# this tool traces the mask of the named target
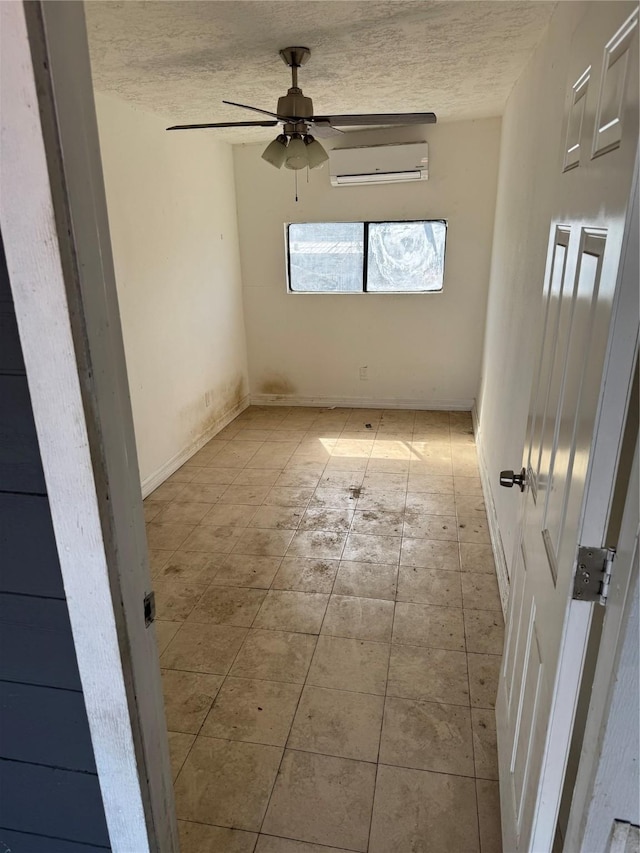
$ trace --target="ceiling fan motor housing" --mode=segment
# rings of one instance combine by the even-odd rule
[[[313,116],[313,106],[312,99],[303,95],[301,90],[297,88],[290,88],[286,96],[282,96],[278,100],[277,115],[295,118],[309,118]]]

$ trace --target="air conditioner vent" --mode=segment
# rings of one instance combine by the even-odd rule
[[[334,149],[330,151],[330,176],[332,186],[350,186],[366,184],[385,184],[428,179],[428,145],[425,141],[416,143],[391,144]]]

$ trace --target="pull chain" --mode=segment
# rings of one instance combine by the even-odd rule
[[[298,201],[298,171],[296,170],[294,171],[295,181],[295,198],[296,204]]]

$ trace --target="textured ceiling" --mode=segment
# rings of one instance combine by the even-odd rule
[[[316,114],[374,112],[435,111],[440,122],[500,115],[510,90],[544,32],[555,3],[523,0],[452,2],[425,0],[294,0],[205,0],[104,2],[96,0],[85,4],[95,88],[165,117],[169,123],[184,123],[252,120],[260,116],[220,103],[223,98],[272,110],[290,84],[290,72],[278,56],[278,49],[294,44],[311,47],[311,60],[300,70],[300,84],[306,96],[312,97]],[[205,131],[229,142],[250,142],[272,137],[272,129]]]

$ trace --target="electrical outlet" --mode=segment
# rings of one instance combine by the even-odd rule
[[[368,366],[362,366],[359,371],[360,381],[364,381],[368,380]]]

